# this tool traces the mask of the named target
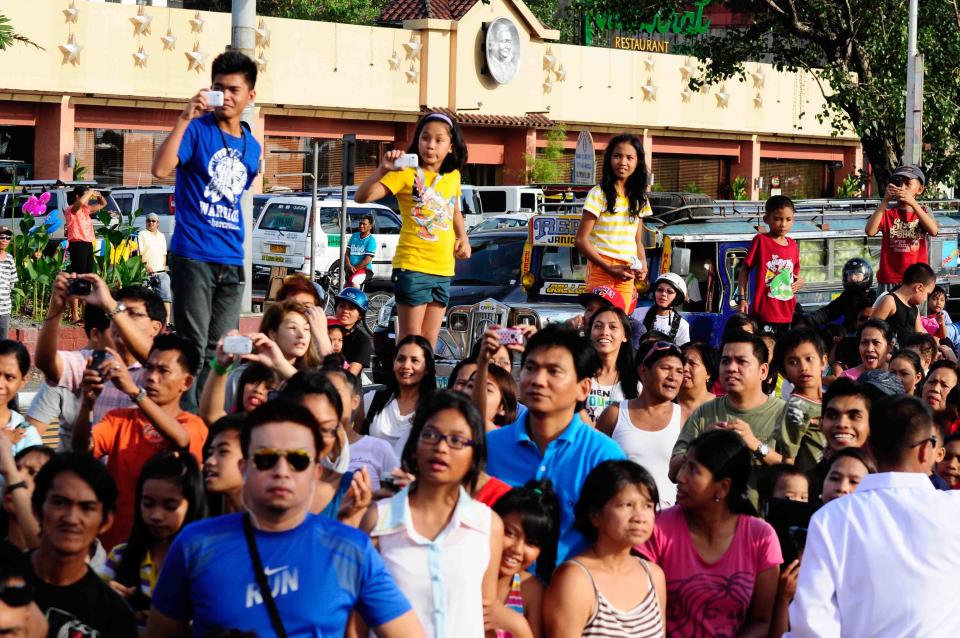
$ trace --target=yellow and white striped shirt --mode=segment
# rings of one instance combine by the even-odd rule
[[[626,196],[618,194],[612,213],[607,211],[606,199],[602,189],[599,185],[591,189],[586,199],[583,210],[597,218],[595,225],[589,236],[590,243],[600,254],[610,258],[629,263],[632,257],[637,255],[636,235],[641,218],[652,214],[649,202],[645,202],[638,216],[631,217],[629,213],[629,200]]]

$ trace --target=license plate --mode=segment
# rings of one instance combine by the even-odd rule
[[[284,263],[284,258],[280,256],[274,256],[265,254],[261,254],[261,261],[275,263]]]
[[[271,244],[270,247],[270,252],[276,254],[285,254],[287,246],[283,245]]]

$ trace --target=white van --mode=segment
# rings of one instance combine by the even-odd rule
[[[308,239],[311,227],[310,210],[310,197],[294,196],[290,197],[273,197],[268,200],[255,226],[253,236],[253,264],[262,267],[283,266],[295,271],[310,273],[310,253]],[[357,204],[350,200],[347,205],[349,225],[347,235],[355,231],[363,214],[372,214],[374,218],[373,234],[377,243],[377,253],[371,265],[374,279],[390,279],[392,262],[399,238],[401,221],[398,215],[385,206],[377,204]],[[316,241],[318,264],[314,271],[324,273],[340,262],[340,227],[341,199],[317,199],[317,208],[320,219],[320,234]]]
[[[475,186],[474,188],[481,202],[483,218],[486,218],[492,214],[526,212],[535,213],[544,202],[544,192],[541,188],[533,186]]]

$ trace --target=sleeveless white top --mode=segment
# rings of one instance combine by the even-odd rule
[[[661,509],[673,506],[676,500],[677,486],[668,477],[669,463],[673,449],[682,428],[681,409],[679,405],[673,403],[673,414],[666,427],[657,431],[642,430],[634,425],[630,419],[627,401],[620,401],[619,406],[619,415],[612,437],[620,446],[629,459],[642,466],[649,471],[655,480],[659,493]]]

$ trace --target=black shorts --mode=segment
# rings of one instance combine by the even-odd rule
[[[74,241],[69,243],[70,266],[68,272],[79,274],[94,273],[93,243],[88,242]]]

